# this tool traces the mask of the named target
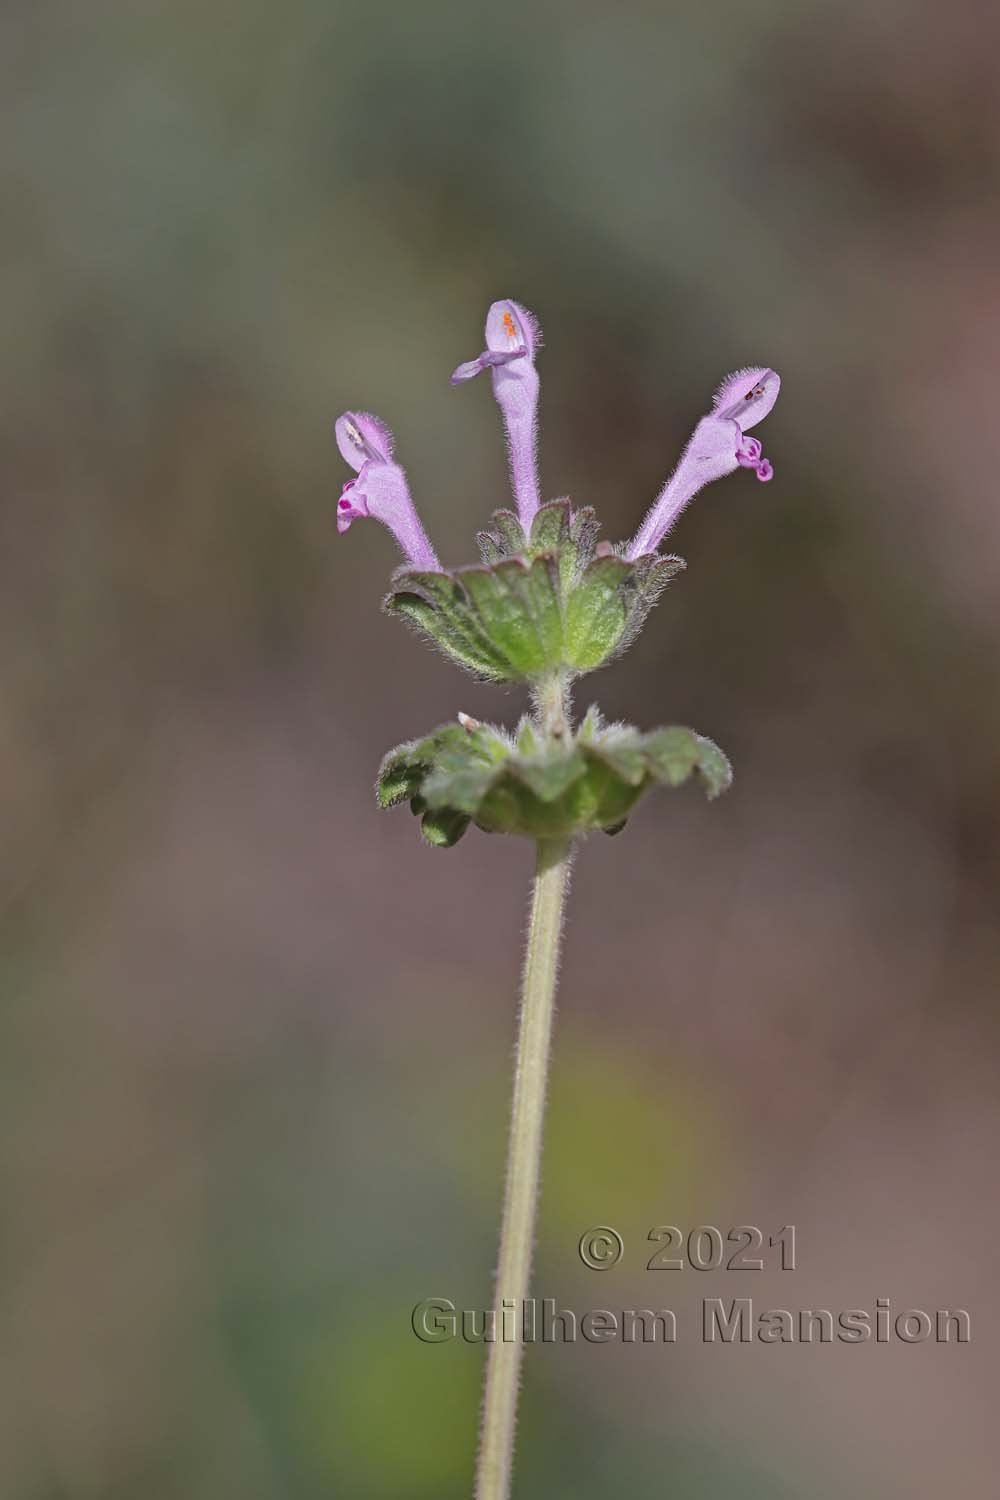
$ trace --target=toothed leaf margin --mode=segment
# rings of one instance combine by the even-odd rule
[[[421,818],[423,834],[432,845],[447,847],[457,842],[472,823],[487,832],[518,834],[532,838],[577,836],[595,831],[620,832],[637,801],[654,786],[678,786],[696,776],[710,799],[720,795],[731,783],[731,771],[724,753],[710,740],[688,728],[675,726],[643,733],[629,726],[603,724],[593,708],[570,743],[540,745],[529,720],[524,720],[513,737],[488,725],[446,724],[420,740],[401,745],[384,757],[375,788],[380,806],[390,807],[406,800]]]

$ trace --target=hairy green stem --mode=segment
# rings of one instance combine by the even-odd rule
[[[571,843],[567,839],[539,840],[521,1002],[505,1195],[494,1305],[496,1326],[495,1340],[489,1347],[476,1492],[477,1500],[509,1500],[522,1342],[523,1303],[528,1294],[541,1157],[543,1120],[559,952],[571,858]],[[514,1340],[505,1342],[502,1334],[506,1320],[513,1324]]]
[[[533,685],[532,694],[535,719],[544,738],[559,742],[568,738],[572,729],[570,714],[570,691],[567,676],[560,671],[541,679]]]

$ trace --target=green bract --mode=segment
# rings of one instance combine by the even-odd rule
[[[531,719],[522,720],[515,737],[488,725],[449,723],[423,738],[397,747],[384,758],[376,786],[380,806],[390,807],[406,800],[422,819],[422,831],[430,843],[447,847],[458,841],[472,822],[487,832],[520,834],[534,838],[569,837],[597,830],[618,833],[638,799],[654,785],[677,786],[697,774],[710,798],[727,789],[732,775],[725,755],[709,740],[685,727],[663,728],[644,733],[626,725],[604,725],[593,707],[567,742],[541,739]]]
[[[496,681],[531,681],[560,670],[575,676],[605,664],[632,641],[666,584],[684,565],[682,558],[649,554],[629,562],[605,543],[596,545],[597,523],[591,507],[572,512],[569,500],[556,500],[540,507],[527,537],[513,511],[495,512],[492,531],[478,535],[484,564],[444,572],[403,569],[396,573],[384,608],[402,616],[476,677]]]

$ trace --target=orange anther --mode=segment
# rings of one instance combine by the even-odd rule
[[[508,311],[503,314],[503,323],[509,338],[514,341],[517,337],[517,331],[512,316]]]

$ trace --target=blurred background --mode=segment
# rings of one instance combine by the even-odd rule
[[[346,472],[331,438],[334,416],[357,406],[389,421],[429,533],[448,564],[475,560],[474,532],[508,495],[501,429],[487,382],[450,390],[451,368],[479,352],[488,302],[510,295],[542,319],[543,491],[598,505],[609,539],[630,535],[727,370],[772,363],[785,385],[761,435],[777,476],[767,487],[740,473],[702,494],[671,538],[688,563],[624,662],[584,682],[582,700],[645,726],[687,722],[721,742],[736,765],[733,792],[711,807],[693,790],[649,799],[620,839],[592,839],[577,861],[556,1043],[535,1291],[575,1309],[673,1306],[683,1329],[676,1347],[536,1347],[526,1361],[516,1489],[520,1497],[939,1496],[944,1485],[986,1492],[995,1469],[995,1288],[1000,847],[998,281],[998,13],[971,4],[659,3],[258,0],[7,0],[3,13],[0,677],[3,999],[0,1015],[0,1492],[14,1500],[310,1500],[334,1496],[438,1500],[470,1494],[483,1349],[418,1343],[408,1320],[422,1297],[490,1304],[530,848],[473,832],[451,853],[423,847],[408,812],[378,813],[371,786],[383,750],[464,711],[511,724],[524,695],[471,683],[378,610],[396,550],[375,524],[337,538],[334,505]],[[695,1333],[699,1299],[752,1295],[758,1307],[967,1307],[972,1344],[703,1347]],[[646,1272],[650,1227],[798,1226],[796,1273]],[[603,1276],[579,1263],[576,1240],[595,1223],[619,1228],[627,1254]]]

